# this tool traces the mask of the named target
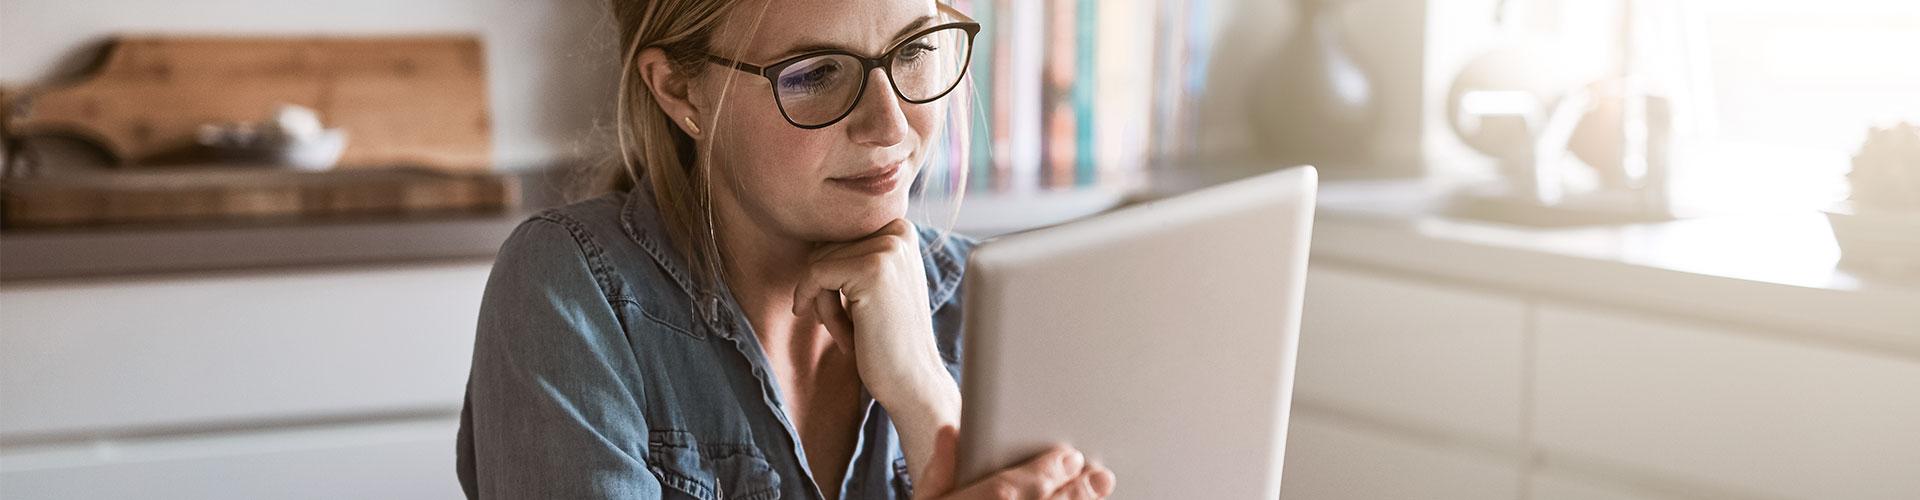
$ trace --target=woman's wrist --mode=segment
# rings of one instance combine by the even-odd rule
[[[907,413],[936,425],[943,424],[951,424],[957,426],[960,415],[961,397],[956,383],[943,368],[919,377],[923,380],[915,385],[915,388],[902,404]]]
[[[955,381],[946,369],[937,352],[929,354],[927,360],[902,370],[882,380],[868,380],[869,389],[877,400],[897,419],[907,417],[945,423],[949,421],[956,423],[959,416],[960,395]]]
[[[904,396],[892,401],[881,400],[881,404],[887,408],[901,438],[903,450],[907,458],[910,477],[917,479],[927,477],[929,465],[935,462],[936,442],[943,429],[958,430],[961,411],[961,398],[956,382],[941,369],[937,377],[926,377]]]
[[[929,344],[921,362],[897,368],[882,380],[867,379],[868,388],[877,402],[885,407],[901,438],[911,477],[924,477],[928,464],[932,461],[937,437],[943,428],[958,429],[961,410],[961,396],[956,381],[947,371],[936,348]]]

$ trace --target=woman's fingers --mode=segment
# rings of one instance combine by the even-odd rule
[[[871,253],[901,246],[905,243],[917,245],[917,233],[913,231],[911,224],[904,219],[896,219],[875,232],[856,240],[835,243],[821,244],[809,252],[809,261],[816,262],[841,257],[852,254]]]
[[[1005,469],[942,498],[953,499],[1036,500],[1088,500],[1105,498],[1111,495],[1117,482],[1111,470],[1095,461],[1089,461],[1081,452],[1065,446],[1057,446],[1022,464]],[[952,477],[937,477],[936,481],[947,481],[942,484],[950,484]]]
[[[1117,487],[1117,476],[1109,469],[1098,462],[1094,462],[1090,468],[1094,470],[1089,472],[1090,478],[1090,484],[1098,497],[1103,498],[1111,495]]]
[[[1115,483],[1113,473],[1095,461],[1088,464],[1084,470],[1076,477],[1054,493],[1051,499],[1060,500],[1095,500],[1105,498],[1111,494]]]
[[[865,272],[859,268],[860,262],[833,261],[814,265],[796,288],[794,294],[794,312],[798,318],[812,318],[825,326],[834,342],[844,353],[853,354],[855,347],[854,328],[855,324],[842,291],[854,291]]]
[[[852,355],[854,346],[853,337],[853,323],[838,293],[823,293],[815,296],[814,305],[812,311],[822,324],[826,326],[831,337],[837,346],[844,352]]]
[[[906,219],[896,219],[877,231],[859,240],[821,245],[810,252],[807,273],[795,291],[793,311],[796,315],[807,316],[818,295],[839,290],[849,301],[863,297],[855,287],[863,285],[879,285],[868,282],[879,280],[890,282],[906,268],[919,268],[917,233]]]
[[[857,300],[869,288],[891,283],[888,277],[899,273],[896,252],[900,243],[897,238],[892,241],[873,241],[860,243],[855,251],[842,252],[838,256],[814,262],[806,270],[795,290],[794,314],[804,316],[806,312],[804,305],[814,303],[819,295],[839,291],[850,300]]]
[[[794,314],[806,317],[808,312],[814,312],[816,317],[826,317],[818,313],[818,309],[815,305],[821,296],[827,296],[836,291],[842,291],[858,283],[864,271],[852,263],[843,259],[815,263],[807,268],[794,292]]]
[[[1078,476],[1085,465],[1085,456],[1078,451],[1064,446],[1058,446],[1019,466],[1003,470],[974,486],[986,488],[988,498],[1032,500],[1048,499]]]

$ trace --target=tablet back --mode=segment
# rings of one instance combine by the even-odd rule
[[[1118,498],[1278,498],[1316,181],[1312,167],[1301,167],[1258,176],[1053,227],[985,242],[972,253],[965,283],[964,399],[959,472],[963,484],[1021,462],[1058,441],[1071,444],[1116,471]]]

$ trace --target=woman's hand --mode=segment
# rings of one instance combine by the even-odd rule
[[[920,478],[932,454],[934,436],[942,427],[958,427],[960,404],[959,389],[942,362],[932,327],[925,268],[920,253],[918,235],[910,223],[900,218],[861,240],[823,245],[813,250],[807,272],[795,290],[794,313],[801,317],[814,317],[825,325],[837,344],[853,353],[859,376],[870,394],[886,409],[900,430],[911,473]]]
[[[964,500],[1045,500],[1058,499],[1079,500],[1107,498],[1116,487],[1116,478],[1111,470],[1095,462],[1088,461],[1080,451],[1064,446],[1057,446],[1020,465],[1001,470],[974,483],[957,489],[953,487],[957,431],[945,427],[936,439],[936,457],[929,467],[929,476],[916,481],[915,498],[921,499]]]
[[[893,418],[901,436],[918,498],[1027,500],[1104,498],[1112,492],[1116,480],[1111,470],[1086,460],[1082,453],[1062,445],[1024,463],[998,472],[972,484],[957,488],[953,483],[960,409],[960,392],[941,360],[932,327],[925,271],[916,231],[910,223],[900,218],[861,240],[819,246],[811,253],[809,270],[795,291],[794,314],[819,319],[841,348],[852,351],[863,385]]]
[[[811,265],[795,292],[795,315],[818,318],[828,329],[837,344],[853,353],[863,382],[876,399],[888,406],[913,404],[925,391],[951,388],[954,384],[942,361],[933,334],[925,270],[919,248],[918,235],[909,222],[899,218],[863,239],[819,246],[810,254]]]
[[[1037,500],[1048,499],[1090,500],[1105,498],[1111,494],[1115,485],[1115,477],[1111,471],[1102,465],[1087,461],[1081,452],[1062,446],[1048,451],[1018,466],[1007,468],[940,498],[948,500],[992,499],[997,500]]]

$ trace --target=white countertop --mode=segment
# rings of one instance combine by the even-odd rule
[[[1525,227],[1436,216],[1435,189],[1415,181],[1330,181],[1322,184],[1313,255],[1316,262],[1337,262],[1507,290],[1532,299],[1601,304],[1746,325],[1785,332],[1813,332],[1836,341],[1920,354],[1920,281],[1857,272],[1840,265],[1841,252],[1823,215],[1814,212],[1717,216],[1646,224],[1552,228]]]

